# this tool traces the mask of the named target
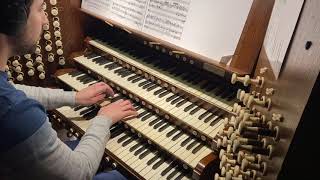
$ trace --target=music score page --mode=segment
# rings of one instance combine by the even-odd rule
[[[222,57],[233,55],[240,37],[252,4],[252,0],[243,0],[239,1],[229,0],[82,0],[82,8],[90,12],[114,21],[132,29],[145,33],[154,37],[201,55],[219,63]]]

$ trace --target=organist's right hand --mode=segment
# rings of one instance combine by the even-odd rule
[[[132,116],[137,116],[138,114],[133,106],[129,100],[123,100],[121,99],[117,101],[106,106],[102,107],[98,113],[98,115],[105,116],[112,119],[113,124],[127,117]]]

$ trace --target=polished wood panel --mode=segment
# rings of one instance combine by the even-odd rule
[[[262,1],[254,1],[244,29],[240,39],[232,61],[230,67],[240,69],[245,73],[250,74],[253,70],[255,64],[259,56],[260,48],[262,45],[270,18],[274,3],[274,0],[264,0]]]
[[[267,55],[263,46],[259,59],[255,73],[255,75],[260,75],[260,68],[267,67],[268,71],[264,75],[266,82],[261,94],[265,94],[265,88],[271,87],[275,89],[275,93],[272,97],[273,104],[270,113],[262,109],[271,118],[272,113],[280,113],[284,117],[283,122],[278,123],[281,127],[281,139],[275,148],[276,151],[273,158],[268,166],[272,168],[265,179],[275,179],[281,169],[282,164],[298,125],[300,123],[300,119],[303,113],[311,92],[320,70],[320,63],[319,59],[320,55],[320,45],[319,41],[320,37],[320,15],[319,11],[320,5],[320,1],[306,0],[292,40],[290,45],[282,67],[279,79],[275,80]],[[305,48],[308,41],[312,42],[310,49]]]

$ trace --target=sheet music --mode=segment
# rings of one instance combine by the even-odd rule
[[[109,15],[107,13],[109,12],[110,4],[111,4],[113,0],[83,0],[81,6],[81,7],[85,7],[85,9],[90,10],[88,11],[95,12],[97,14],[105,17]]]
[[[150,0],[146,15],[143,31],[152,34],[157,34],[167,36],[180,41],[182,34],[189,10],[190,2],[192,0],[177,0],[173,1],[165,0]]]
[[[276,80],[279,76],[280,72],[287,50],[298,19],[304,0],[277,0],[275,3],[269,23],[269,24],[264,42],[264,47],[274,73]]]
[[[229,0],[175,0],[82,0],[82,8],[94,13],[115,21],[123,25],[142,32],[175,45],[206,57],[220,63],[221,57],[233,55],[235,51],[252,4],[253,0],[243,0],[239,1]]]
[[[109,18],[113,19],[116,21],[135,29],[140,30],[142,29],[146,10],[148,1],[146,0],[116,0],[112,1],[109,13]]]

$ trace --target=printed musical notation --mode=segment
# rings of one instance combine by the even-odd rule
[[[143,25],[146,7],[148,2],[147,0],[116,0],[118,1],[113,1],[110,8],[111,9],[110,14],[112,16],[117,20],[123,23],[134,25],[137,29],[141,30],[141,29]]]
[[[180,40],[183,32],[185,22],[187,21],[187,17],[191,0],[179,0],[175,1],[163,0],[150,0],[148,8],[146,14],[144,26],[144,30],[148,31],[152,31],[159,34],[168,36],[172,38]]]
[[[82,0],[82,8],[88,11],[116,22],[121,25],[130,29],[138,31],[174,45],[178,46],[209,58],[215,61],[220,61],[222,57],[231,55],[234,53],[253,1],[254,0],[243,0],[239,1],[229,0],[174,0]]]
[[[187,20],[188,13],[191,0],[106,0],[102,1],[92,0],[84,0],[82,6],[94,11],[102,13],[101,15],[106,15],[112,19],[129,26],[141,31],[150,31],[172,38],[179,40],[181,39],[182,34],[184,27],[184,25]]]

